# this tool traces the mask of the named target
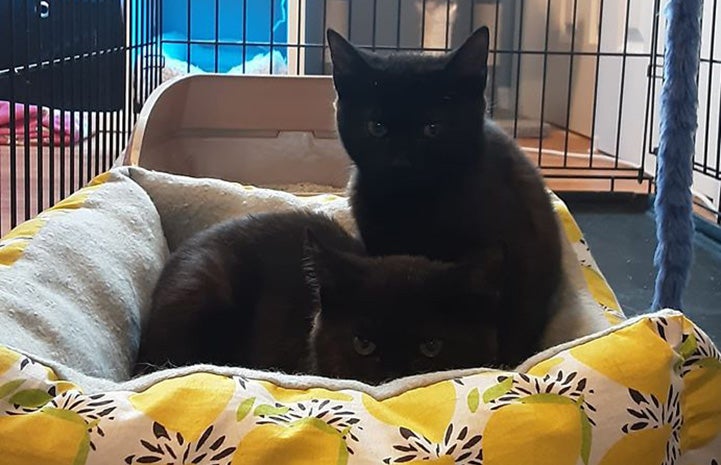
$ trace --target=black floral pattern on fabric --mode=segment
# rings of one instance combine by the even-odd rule
[[[94,451],[98,449],[95,443],[98,437],[105,437],[105,433],[101,426],[101,420],[106,420],[111,421],[116,418],[112,415],[118,408],[115,400],[109,397],[105,394],[88,395],[84,395],[78,391],[72,390],[62,394],[51,401],[50,406],[60,410],[65,410],[77,413],[84,420],[88,426],[87,430],[90,438],[90,448]]]
[[[573,371],[567,373],[562,370],[552,373],[548,373],[542,377],[534,376],[534,377],[521,373],[512,376],[504,375],[497,378],[498,384],[486,390],[483,394],[483,402],[490,406],[491,411],[498,410],[510,405],[527,401],[531,398],[545,402],[556,402],[560,401],[576,405],[579,410],[581,426],[581,446],[579,454],[584,464],[588,464],[593,440],[593,429],[597,424],[595,418],[597,411],[596,407],[587,399],[596,392],[589,386],[588,379]]]
[[[19,378],[0,385],[0,415],[21,415],[35,412],[48,404],[57,394],[57,386],[53,383],[42,384],[40,385],[28,386],[28,379]],[[42,370],[44,373],[45,368],[37,362],[27,357],[21,357],[19,367],[21,373],[30,372],[34,370]],[[32,379],[32,375],[28,373],[28,377]]]
[[[668,320],[664,317],[656,317],[654,320],[655,324],[655,328],[657,333],[664,341],[668,342],[668,338],[667,331],[669,325]]]
[[[327,399],[310,399],[312,400],[298,402],[289,404],[277,403],[273,405],[261,405],[256,408],[255,414],[258,418],[256,424],[261,425],[268,424],[285,425],[308,418],[313,418],[323,422],[337,432],[345,442],[348,453],[352,455],[354,451],[349,443],[349,439],[358,444],[359,440],[354,430],[362,431],[363,427],[356,413],[350,409],[348,405]]]
[[[423,435],[404,427],[399,427],[399,433],[403,441],[393,445],[394,454],[382,460],[384,464],[396,464],[414,461],[425,461],[438,459],[444,456],[450,456],[456,465],[483,465],[482,436],[479,434],[471,434],[467,426],[460,428],[450,423],[446,428],[442,442],[435,444]]]
[[[686,355],[681,368],[681,376],[684,376],[695,369],[710,364],[721,365],[721,352],[715,346],[709,337],[702,332],[699,328],[695,327],[692,333],[684,336],[682,347],[688,347],[689,354],[681,354]]]
[[[241,389],[246,390],[248,381],[246,377],[237,375],[232,377],[233,380],[238,384]]]
[[[587,378],[579,376],[578,372],[572,371],[566,374],[562,369],[554,374],[550,373],[540,377],[533,377],[520,373],[516,376],[501,376],[497,378],[499,384],[490,389],[498,389],[495,393],[489,389],[484,395],[484,399],[490,406],[490,410],[496,410],[525,398],[536,395],[555,395],[566,398],[579,405],[580,409],[587,415],[589,421],[592,425],[596,424],[593,417],[597,410],[595,406],[589,402],[587,396],[596,393],[593,389],[589,387]]]
[[[106,435],[102,427],[102,420],[115,420],[113,414],[118,408],[116,401],[105,394],[86,395],[77,390],[73,389],[58,394],[56,385],[51,385],[45,390],[35,388],[31,389],[20,389],[23,383],[17,383],[13,394],[12,389],[7,389],[7,400],[11,405],[4,413],[9,416],[30,414],[42,409],[46,410],[51,409],[71,412],[77,415],[86,423],[89,440],[89,446],[92,451],[98,450],[96,441]],[[24,367],[30,364],[20,364]]]
[[[665,448],[665,456],[661,465],[674,465],[681,455],[680,444],[680,434],[683,423],[683,416],[681,411],[680,392],[671,384],[666,401],[662,402],[653,394],[644,394],[636,390],[629,388],[629,395],[635,407],[626,409],[631,418],[620,429],[625,434],[630,434],[637,431],[662,428],[666,425],[670,426],[671,432]]]
[[[181,433],[171,434],[164,426],[157,422],[152,423],[152,436],[140,440],[140,450],[136,453],[125,457],[124,462],[129,465],[138,464],[161,463],[180,463],[212,465],[230,465],[236,446],[226,446],[226,435],[214,434],[214,425],[209,426],[196,442],[187,442]]]

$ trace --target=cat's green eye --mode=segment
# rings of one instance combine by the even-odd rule
[[[440,352],[442,348],[443,342],[438,339],[432,339],[420,344],[419,349],[421,354],[429,358],[433,358],[437,356]]]
[[[367,125],[367,129],[370,135],[374,137],[380,138],[385,136],[388,132],[386,125],[379,121],[369,121]]]
[[[366,356],[371,355],[375,351],[376,347],[375,343],[366,339],[355,336],[353,342],[354,348],[357,353],[362,356]]]
[[[424,126],[424,127],[423,131],[425,136],[429,138],[434,138],[439,136],[441,132],[441,128],[440,124],[436,123],[429,123]]]

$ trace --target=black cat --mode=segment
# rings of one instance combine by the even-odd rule
[[[342,143],[355,165],[350,185],[351,205],[367,250],[372,255],[399,254],[419,254],[437,260],[465,260],[480,249],[501,244],[508,252],[508,265],[503,286],[503,311],[500,315],[500,362],[513,366],[536,351],[543,331],[553,312],[552,302],[561,280],[561,247],[558,224],[541,176],[513,140],[486,117],[485,91],[489,40],[488,29],[484,27],[472,34],[460,48],[447,54],[397,53],[381,55],[356,48],[333,30],[328,30],[337,98],[337,125]]]
[[[227,221],[202,232],[183,243],[170,257],[155,288],[151,313],[141,341],[138,367],[193,364],[201,362],[347,378],[376,383],[402,376],[433,371],[484,366],[496,362],[496,322],[503,253],[491,250],[474,264],[453,264],[410,256],[367,257],[361,242],[344,231],[340,225],[323,215],[299,212],[265,214]]]

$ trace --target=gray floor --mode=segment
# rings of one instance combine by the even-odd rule
[[[654,217],[645,207],[645,202],[638,208],[639,200],[634,207],[624,204],[578,200],[570,197],[565,200],[584,233],[594,256],[617,296],[626,314],[633,315],[647,311],[651,306],[656,272],[653,265],[653,256],[656,245]],[[697,231],[694,248],[695,257],[690,281],[684,297],[684,313],[706,332],[717,344],[721,342],[721,243]]]

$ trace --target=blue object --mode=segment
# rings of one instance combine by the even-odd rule
[[[162,28],[163,52],[166,56],[192,64],[207,72],[226,72],[231,68],[249,60],[259,54],[266,54],[270,52],[270,46],[245,46],[245,55],[242,42],[253,43],[271,43],[271,28],[273,43],[287,44],[287,0],[184,0],[163,0],[163,21]],[[209,43],[205,44],[191,43],[195,41],[216,41],[216,31],[218,41],[232,43],[238,45],[218,45],[216,66],[216,45]],[[274,46],[273,50],[280,53],[287,60],[287,47]],[[247,17],[247,22],[244,16],[244,1]],[[244,37],[244,22],[246,37]],[[216,16],[216,3],[218,7]]]
[[[655,201],[657,245],[654,262],[658,269],[655,286],[653,309],[670,308],[680,310],[682,306],[682,295],[688,281],[693,255],[693,202],[691,187],[693,178],[692,165],[695,149],[695,135],[697,128],[698,88],[697,80],[700,58],[702,0],[669,0],[666,11],[667,23],[664,68],[664,80],[661,97],[660,141],[658,154],[657,191]]]

